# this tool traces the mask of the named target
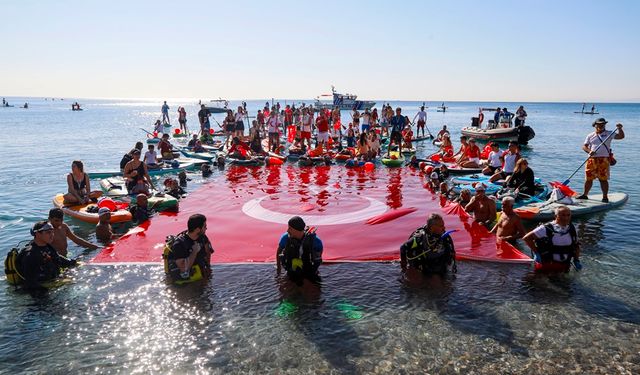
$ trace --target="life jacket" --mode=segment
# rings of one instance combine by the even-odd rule
[[[428,234],[426,225],[415,230],[410,236],[408,241],[403,244],[401,249],[405,254],[408,264],[413,268],[418,269],[425,273],[441,273],[446,272],[447,266],[453,263],[452,271],[456,273],[455,252],[453,242],[450,236],[439,236],[434,239]]]
[[[172,247],[179,236],[187,235],[187,231],[183,231],[177,235],[170,235],[166,237],[163,252],[164,271],[172,280],[174,284],[180,285],[198,281],[203,279],[203,275],[201,267],[196,262],[191,268],[188,278],[182,278],[180,270],[172,256]]]
[[[299,277],[308,277],[313,278],[317,277],[317,270],[322,262],[322,251],[314,248],[314,242],[316,238],[316,229],[312,227],[306,227],[304,233],[303,238],[300,240],[289,237],[286,244],[279,254],[281,263],[290,276]],[[302,253],[300,253],[300,247],[302,247]]]
[[[24,244],[25,241],[19,243],[9,251],[5,259],[4,266],[5,264],[5,272],[6,278],[8,283],[12,285],[20,285],[25,279],[21,274],[19,268],[19,261],[21,256],[26,249],[30,248],[31,243],[30,241]]]
[[[540,238],[535,240],[536,246],[540,255],[543,264],[546,263],[562,263],[566,264],[568,270],[571,260],[575,255],[578,245],[577,233],[574,224],[569,224],[569,232],[571,239],[571,245],[565,246],[558,246],[553,244],[553,237],[556,232],[553,227],[553,223],[546,223],[544,226],[546,230],[546,237]],[[558,255],[562,260],[559,261],[554,259],[554,255]]]

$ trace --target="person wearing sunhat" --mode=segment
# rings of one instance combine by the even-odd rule
[[[289,219],[287,232],[281,236],[276,253],[277,274],[279,275],[282,267],[287,271],[288,277],[299,285],[302,285],[304,279],[317,283],[321,280],[318,271],[319,266],[322,262],[323,244],[316,234],[314,228],[307,227],[303,219],[299,216],[295,216]]]
[[[77,265],[77,261],[69,259],[58,254],[56,250],[51,246],[54,236],[54,227],[47,221],[39,221],[32,226],[31,233],[34,238],[19,255],[17,265],[18,271],[24,280],[23,284],[25,288],[32,289],[42,288],[42,283],[56,279],[60,274],[60,268],[71,267]]]
[[[589,154],[589,158],[586,163],[585,172],[585,181],[583,194],[576,199],[587,199],[594,179],[599,179],[602,192],[602,202],[608,202],[610,156],[612,155],[611,144],[612,139],[623,139],[625,134],[621,123],[616,124],[616,134],[612,135],[614,131],[605,130],[605,127],[608,122],[603,118],[599,118],[592,123],[595,131],[587,135],[582,148],[585,153]]]

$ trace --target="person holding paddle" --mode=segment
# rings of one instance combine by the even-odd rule
[[[587,134],[582,150],[589,154],[589,158],[586,163],[585,172],[585,181],[583,194],[576,199],[588,199],[588,194],[592,186],[594,178],[599,180],[602,192],[602,202],[608,203],[608,197],[610,170],[610,157],[612,156],[611,143],[611,139],[623,139],[625,136],[621,123],[616,124],[616,131],[609,131],[604,128],[607,122],[604,118],[598,118],[592,125],[596,130],[588,135]]]

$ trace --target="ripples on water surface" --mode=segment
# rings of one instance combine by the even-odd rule
[[[635,236],[638,226],[638,171],[633,163],[640,116],[639,105],[602,105],[599,112],[612,122],[624,122],[628,139],[613,144],[619,163],[613,170],[612,191],[625,190],[631,198],[622,209],[575,221],[583,241],[583,273],[545,278],[532,274],[527,266],[469,262],[460,262],[458,276],[445,279],[414,277],[401,281],[398,264],[343,264],[322,266],[323,287],[299,289],[275,277],[274,265],[214,266],[214,280],[203,289],[192,286],[177,288],[166,286],[161,266],[82,267],[71,272],[71,282],[46,294],[31,296],[2,285],[0,296],[0,372],[193,373],[199,372],[316,373],[460,372],[591,373],[640,373],[640,309],[638,271],[640,257]],[[138,128],[154,122],[161,102],[86,101],[85,112],[70,112],[68,102],[29,100],[31,109],[0,109],[0,129],[3,138],[0,201],[0,256],[27,235],[29,226],[46,216],[53,194],[65,188],[65,177],[72,159],[82,159],[88,169],[97,170],[117,166],[120,158],[143,134]],[[580,104],[531,104],[525,104],[537,136],[525,152],[538,176],[546,180],[564,180],[579,164],[583,155],[579,148],[594,119],[571,114]],[[456,134],[479,105],[471,103],[450,103],[450,113],[430,113],[429,125],[433,133],[445,122]],[[95,241],[91,226],[67,220],[79,235]],[[194,104],[177,102],[171,106],[187,105],[190,126],[196,123]],[[89,259],[95,254],[71,245],[71,252]],[[406,108],[411,118],[419,103],[391,103]],[[571,181],[578,188],[583,182],[580,171]],[[425,154],[432,152],[431,146],[425,143],[420,151]],[[263,103],[249,102],[250,110]],[[201,180],[194,176],[191,188]],[[15,105],[26,100],[10,99]]]

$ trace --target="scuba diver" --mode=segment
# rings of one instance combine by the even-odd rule
[[[21,251],[14,250],[10,251],[5,262],[5,270],[8,282],[16,285],[20,284],[27,289],[40,289],[45,288],[44,283],[55,280],[60,276],[61,268],[72,267],[77,265],[77,261],[69,259],[58,254],[56,250],[51,246],[54,238],[54,228],[48,221],[39,221],[32,227],[31,232],[34,238]]]
[[[175,236],[168,236],[163,256],[165,265],[165,271],[175,282],[190,282],[210,277],[211,273],[211,256],[214,251],[210,241],[206,235],[207,225],[205,216],[201,214],[194,214],[189,217],[187,224],[187,230],[182,232]]]
[[[303,219],[299,216],[295,216],[288,220],[288,227],[287,232],[282,235],[280,239],[276,254],[277,274],[280,275],[282,266],[287,272],[288,277],[301,286],[305,278],[312,282],[317,283],[321,281],[318,271],[319,266],[322,262],[322,258],[323,246],[322,242],[315,233],[315,228],[307,227]]]
[[[404,274],[408,267],[419,270],[424,274],[432,274],[437,273],[442,275],[446,273],[449,265],[452,265],[452,272],[457,273],[457,268],[455,257],[455,251],[453,242],[449,234],[451,232],[445,232],[445,224],[442,216],[434,213],[430,215],[425,225],[415,230],[404,244],[400,248],[401,267]]]

